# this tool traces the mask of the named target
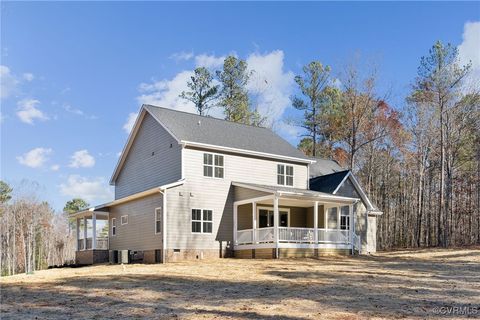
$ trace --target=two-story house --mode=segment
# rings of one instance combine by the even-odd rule
[[[375,252],[376,218],[381,212],[372,204],[351,172],[343,169],[334,161],[309,158],[270,130],[148,105],[143,105],[111,178],[111,183],[115,189],[115,200],[74,214],[77,221],[77,263],[86,264],[119,259],[124,262],[128,256],[148,263],[226,257],[257,258],[303,257],[317,256],[325,252],[353,253]]]

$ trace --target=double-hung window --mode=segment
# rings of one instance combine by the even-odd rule
[[[203,209],[192,209],[192,233],[212,233],[213,221],[213,211],[211,210]]]
[[[155,233],[157,234],[162,232],[162,208],[156,208],[155,211]]]
[[[282,185],[293,186],[294,169],[293,166],[278,164],[277,167],[277,183],[278,185]]]
[[[208,153],[204,153],[203,162],[203,175],[207,177],[224,178],[224,156],[222,155]]]

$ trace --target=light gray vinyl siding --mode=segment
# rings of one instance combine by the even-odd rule
[[[234,187],[234,201],[248,200],[249,199],[266,196],[268,195],[272,195],[272,193],[269,193],[255,190],[241,187]]]
[[[298,188],[307,189],[307,164],[288,163],[288,162],[235,154],[231,154],[207,151],[189,148],[185,148],[183,153],[185,165],[185,178],[188,180],[195,179],[201,183],[210,183],[211,178],[203,177],[203,153],[215,153],[224,155],[224,181],[230,181],[241,182],[268,185],[277,186],[277,164],[284,164],[293,166],[294,170],[294,183],[293,187]]]
[[[118,205],[110,208],[109,219],[110,217],[109,244],[110,250],[153,250],[162,248],[162,234],[155,234],[155,208],[162,207],[162,195],[159,193]],[[116,217],[116,235],[112,237],[111,219]],[[128,215],[128,224],[121,225],[121,215]]]
[[[167,190],[167,249],[219,249],[221,244],[223,249],[233,241],[233,189],[227,181],[218,179],[213,179],[207,184],[192,183],[192,181],[187,179],[184,185]],[[212,210],[213,225],[211,234],[206,234],[192,233],[191,226],[191,209],[207,209]]]
[[[351,181],[350,178],[347,178],[342,185],[338,190],[335,195],[350,197],[362,199],[359,193],[357,192],[355,187]]]
[[[150,114],[146,113],[121,170],[115,182],[115,198],[117,199],[146,190],[179,180],[181,177],[181,147],[177,142]]]

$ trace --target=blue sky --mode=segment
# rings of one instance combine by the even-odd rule
[[[177,98],[192,70],[200,64],[216,70],[225,55],[234,54],[248,61],[256,72],[249,89],[256,104],[268,116],[274,129],[291,143],[297,144],[299,131],[282,120],[296,116],[289,103],[289,97],[296,92],[292,77],[301,71],[301,66],[315,59],[332,66],[334,75],[338,75],[343,64],[359,53],[361,61],[367,60],[379,66],[379,91],[391,93],[391,101],[401,110],[403,99],[416,72],[420,57],[438,40],[459,46],[463,61],[473,60],[477,76],[480,69],[480,2],[454,3],[413,2],[317,3],[152,3],[105,2],[101,3],[15,3],[1,2],[1,178],[14,185],[24,178],[37,181],[43,186],[40,196],[50,202],[55,209],[61,209],[66,201],[74,196],[86,197],[92,205],[108,201],[113,196],[108,181],[128,135],[128,120],[133,118],[143,101],[183,110],[191,110],[191,106]]]

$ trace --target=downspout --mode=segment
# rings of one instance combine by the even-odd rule
[[[165,259],[166,259],[166,231],[166,220],[167,214],[166,216],[167,206],[167,188],[163,189],[159,189],[159,191],[162,195],[163,206],[162,211],[162,264],[166,263]]]

